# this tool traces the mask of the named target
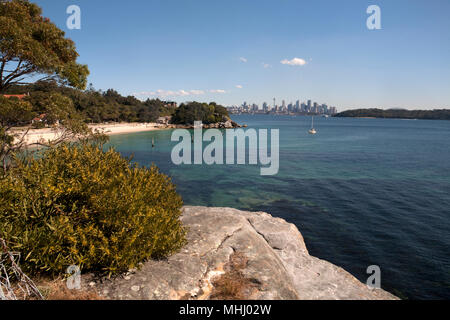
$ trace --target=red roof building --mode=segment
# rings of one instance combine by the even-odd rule
[[[42,114],[32,120],[32,123],[41,122],[43,122],[45,120],[46,116],[46,114]]]
[[[26,97],[27,96],[29,95],[27,94],[22,94],[20,95],[2,95],[6,98],[10,98],[15,97],[19,99],[22,99]]]

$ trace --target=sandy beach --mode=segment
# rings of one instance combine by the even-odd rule
[[[108,135],[124,134],[157,130],[166,128],[166,126],[155,123],[118,123],[114,124],[99,124],[89,125],[90,128],[94,130],[98,130]],[[52,128],[46,128],[42,129],[31,129],[28,133],[25,139],[27,145],[31,145],[40,141],[45,141],[52,140],[58,137],[58,131]],[[18,128],[14,131],[19,134],[24,132],[24,129]]]
[[[94,130],[96,129],[108,135],[123,134],[139,132],[159,130],[165,128],[166,126],[155,123],[118,123],[116,124],[101,124],[89,125],[90,128]]]

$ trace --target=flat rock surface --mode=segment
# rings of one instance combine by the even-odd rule
[[[228,208],[188,207],[183,208],[182,222],[189,229],[187,237],[188,244],[178,253],[165,260],[145,262],[139,270],[133,270],[122,276],[111,279],[93,280],[90,275],[84,277],[83,286],[93,287],[100,295],[107,299],[159,300],[194,299],[208,299],[213,289],[212,280],[224,273],[224,267],[234,252],[247,256],[248,262],[243,274],[258,286],[248,299],[285,299],[289,300],[304,299],[333,299],[398,299],[382,289],[371,290],[346,271],[326,261],[310,256],[300,232],[294,225],[263,212],[249,212]]]

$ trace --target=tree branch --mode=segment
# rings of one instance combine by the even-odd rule
[[[2,57],[2,61],[0,69],[0,88],[2,87],[3,81],[3,75],[4,69],[6,65],[6,59]]]
[[[19,60],[15,70],[10,72],[11,73],[7,75],[3,80],[4,83],[6,83],[10,77],[14,76],[14,74],[15,74],[19,71],[22,64],[22,60]]]

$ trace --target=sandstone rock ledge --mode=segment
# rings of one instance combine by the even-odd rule
[[[112,280],[93,281],[86,277],[84,285],[94,287],[105,299],[142,299],[146,300],[201,299],[208,299],[212,289],[212,279],[224,273],[224,266],[234,252],[242,253],[249,259],[244,274],[260,285],[249,299],[309,299],[398,299],[384,290],[371,290],[346,271],[326,261],[310,256],[300,233],[294,225],[263,212],[247,212],[229,208],[183,207],[182,222],[189,228],[187,245],[178,253],[163,261],[151,261],[144,263],[140,270],[134,270],[123,276]]]

